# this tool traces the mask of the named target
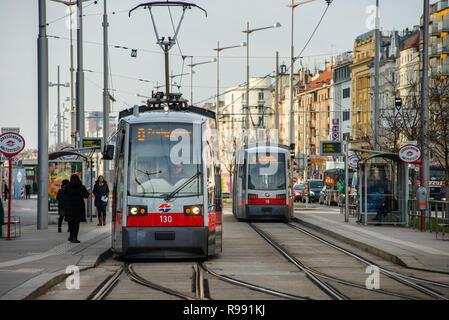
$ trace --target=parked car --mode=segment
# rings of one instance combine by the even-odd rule
[[[294,187],[294,200],[295,202],[298,201],[302,202],[303,201],[303,197],[304,185],[300,184],[295,184]]]
[[[320,192],[324,186],[324,184],[322,180],[314,179],[308,179],[305,184],[305,190],[304,195],[308,196],[309,200],[309,202],[318,202],[319,200],[319,196]]]

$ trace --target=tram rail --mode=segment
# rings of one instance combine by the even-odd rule
[[[374,266],[378,268],[380,272],[381,272],[388,277],[416,290],[427,295],[437,299],[444,300],[449,300],[449,299],[437,291],[420,284],[411,281],[422,282],[431,285],[449,288],[449,284],[440,282],[407,275],[392,271],[382,267],[373,262],[372,262],[349,250],[341,247],[310,232],[298,226],[291,223],[286,223],[286,225],[311,237],[318,241],[327,245],[361,262],[366,265],[370,266]],[[292,219],[297,222],[295,218]]]

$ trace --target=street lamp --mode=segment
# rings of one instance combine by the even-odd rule
[[[57,147],[58,151],[61,145],[61,133],[60,112],[60,87],[68,87],[71,85],[67,82],[68,83],[60,83],[60,67],[58,64],[57,71],[57,83],[55,83],[49,82],[49,87],[57,86],[57,136]]]
[[[216,90],[216,107],[217,127],[217,132],[219,129],[219,121],[218,123],[219,117],[218,118],[219,110],[219,53],[224,50],[229,49],[247,46],[246,42],[243,42],[238,45],[223,47],[220,48],[219,41],[217,41],[217,48],[212,49],[216,51],[217,51],[217,59],[216,57],[217,65],[217,72],[216,74],[217,78],[216,83],[217,81]]]
[[[294,0],[291,0],[291,4],[287,5],[287,7],[291,7],[291,17],[290,50],[290,88],[289,92],[290,100],[290,113],[289,138],[289,142],[290,148],[294,143],[294,124],[293,91],[293,87],[294,59],[295,61],[294,54],[293,36],[294,16],[294,9],[299,6],[308,3],[312,2],[317,0],[305,0],[294,4]]]
[[[247,29],[241,32],[246,33],[247,37],[246,45],[247,49],[246,58],[247,80],[246,87],[246,117],[245,126],[247,133],[249,129],[249,34],[250,34],[257,31],[268,29],[281,27],[281,24],[278,22],[273,25],[265,27],[250,29],[249,28],[249,22],[247,22]],[[248,141],[248,137],[246,133],[245,138],[247,144]]]
[[[189,65],[191,69],[190,76],[190,93],[191,97],[190,102],[191,100],[191,105],[193,105],[193,67],[197,66],[198,65],[206,64],[214,62],[218,61],[217,60],[216,58],[211,59],[211,60],[195,63],[193,63],[193,56],[190,56],[191,60],[191,64]]]

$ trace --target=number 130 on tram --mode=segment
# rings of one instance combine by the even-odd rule
[[[221,175],[218,159],[219,146],[217,137],[210,133],[216,128],[215,113],[199,108],[186,106],[172,110],[168,106],[160,107],[143,106],[121,111],[119,118],[115,159],[115,180],[113,192],[112,215],[112,251],[125,259],[202,258],[219,254],[222,250],[222,212]]]

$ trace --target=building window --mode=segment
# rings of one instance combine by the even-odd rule
[[[347,89],[343,89],[343,98],[349,98],[350,96],[350,88],[345,88]]]
[[[262,91],[263,92],[259,92],[258,95],[258,99],[259,101],[264,100],[264,92]]]
[[[350,112],[348,111],[344,111],[343,114],[343,121],[351,120],[350,119]]]

